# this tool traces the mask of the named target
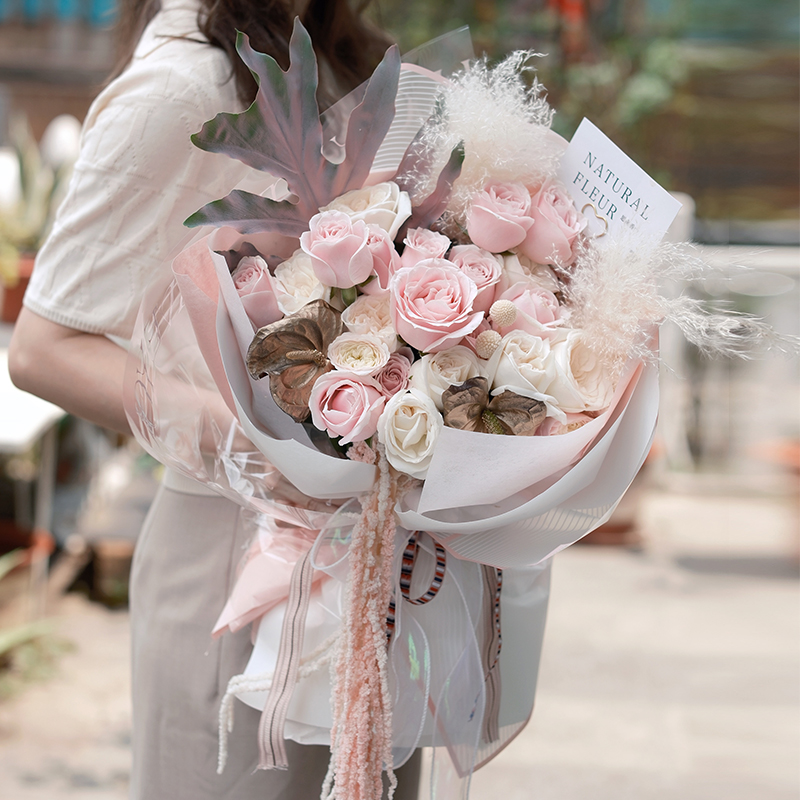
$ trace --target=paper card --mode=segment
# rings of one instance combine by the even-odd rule
[[[680,203],[650,177],[591,122],[584,117],[562,158],[560,178],[568,189],[578,210],[587,218],[589,233],[601,244],[605,238],[611,239],[632,231],[657,241],[663,237],[681,207]]]

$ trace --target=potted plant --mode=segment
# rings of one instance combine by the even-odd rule
[[[51,122],[38,145],[24,117],[12,118],[10,126],[10,147],[0,147],[0,287],[2,291],[0,318],[3,322],[14,322],[22,306],[22,299],[32,272],[36,252],[51,227],[55,211],[63,198],[74,162],[77,158],[80,124],[73,116],[61,115]]]

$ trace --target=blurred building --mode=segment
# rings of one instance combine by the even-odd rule
[[[111,69],[114,56],[113,36],[110,30],[115,11],[115,0],[0,0],[0,145],[6,134],[5,127],[11,110],[26,113],[36,137],[40,137],[50,120],[62,113],[69,113],[81,119]]]

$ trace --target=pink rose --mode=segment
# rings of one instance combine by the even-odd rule
[[[231,276],[247,316],[258,329],[282,318],[283,315],[278,305],[274,283],[266,262],[260,256],[249,256],[241,259]]]
[[[502,275],[503,262],[502,258],[474,245],[460,245],[452,248],[447,258],[475,282],[478,292],[473,305],[474,310],[486,313],[494,301],[495,289]]]
[[[340,444],[367,440],[376,432],[378,420],[383,410],[386,400],[379,384],[371,378],[358,376],[345,371],[333,370],[322,375],[315,382],[308,401],[313,423],[318,429],[326,431],[333,437],[341,437]]]
[[[508,300],[514,304],[517,313],[514,322],[509,325],[501,327],[493,326],[503,335],[513,330],[521,330],[536,336],[550,338],[562,324],[560,307],[556,296],[548,290],[539,288],[527,282],[519,282],[498,296],[497,300]]]
[[[310,219],[308,231],[300,236],[300,247],[311,259],[312,267],[319,281],[328,287],[350,288],[366,280],[373,270],[373,257],[367,245],[368,231],[365,223],[359,220],[354,222],[348,215],[339,211],[330,210],[319,213]]]
[[[562,186],[547,181],[533,197],[531,213],[534,223],[519,248],[524,254],[539,264],[553,263],[564,266],[568,265],[575,259],[572,248],[575,237],[586,228],[586,219],[579,214],[567,192]]]
[[[373,376],[375,381],[380,385],[385,395],[389,397],[407,388],[409,381],[409,376],[413,354],[410,348],[404,347],[391,355],[386,365],[377,373]]]
[[[362,293],[374,295],[388,291],[388,282],[392,275],[400,268],[401,262],[400,258],[389,235],[383,229],[373,224],[368,224],[368,233],[367,246],[373,258],[373,279],[364,284],[361,288]]]
[[[474,244],[493,253],[500,253],[520,244],[525,238],[533,224],[533,220],[530,215],[531,199],[526,187],[518,183],[496,183],[487,185],[473,200],[467,219],[467,232]]]
[[[394,327],[398,335],[413,347],[424,352],[437,352],[455,345],[478,326],[483,318],[483,313],[472,310],[477,291],[476,285],[466,274],[444,259],[426,259],[412,267],[401,269],[390,279],[390,313]]]
[[[451,243],[447,236],[427,229],[416,228],[408,231],[404,240],[405,247],[401,259],[401,264],[403,268],[413,266],[422,260],[434,258],[443,258]]]

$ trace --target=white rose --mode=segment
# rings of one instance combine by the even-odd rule
[[[373,334],[348,332],[340,335],[330,344],[327,354],[329,359],[336,369],[347,371],[359,376],[370,376],[377,372],[389,361],[390,355],[389,349],[385,342]]]
[[[442,394],[450,386],[462,384],[469,379],[483,374],[479,359],[474,352],[465,346],[457,346],[432,354],[427,354],[413,364],[410,373],[410,386],[420,390],[431,398],[439,411],[443,411]]]
[[[496,293],[497,297],[516,283],[523,282],[532,284],[536,289],[543,289],[555,293],[560,291],[561,287],[555,274],[549,266],[536,264],[523,255],[508,254],[502,256],[503,262],[503,273]]]
[[[350,332],[361,334],[372,334],[385,342],[390,352],[394,352],[399,346],[397,335],[391,320],[390,309],[390,299],[388,293],[379,295],[362,295],[343,311],[341,319]]]
[[[430,398],[423,392],[413,388],[408,391],[398,393],[389,399],[378,422],[378,433],[380,441],[384,444],[387,460],[396,469],[418,479],[424,479],[430,465],[438,436],[444,424],[443,418]]]
[[[285,315],[294,314],[309,302],[319,299],[327,299],[328,290],[317,278],[312,267],[311,257],[298,248],[291,257],[276,267],[274,274],[278,306]]]
[[[345,193],[320,209],[320,211],[335,210],[345,213],[354,220],[363,220],[365,223],[379,225],[393,240],[402,224],[411,214],[411,203],[408,193],[400,190],[395,182],[386,182]]]
[[[583,330],[571,329],[561,339],[551,345],[553,376],[547,390],[562,410],[568,413],[579,413],[585,411],[599,411],[609,406],[615,390],[615,385],[594,352],[587,346]]]
[[[548,388],[554,377],[555,370],[549,341],[520,330],[514,330],[504,336],[499,347],[489,362],[489,374],[493,375],[492,386],[492,394],[497,395],[507,390],[522,396],[543,401],[547,406],[548,414],[562,422],[566,422],[566,417],[554,398],[549,393]]]

